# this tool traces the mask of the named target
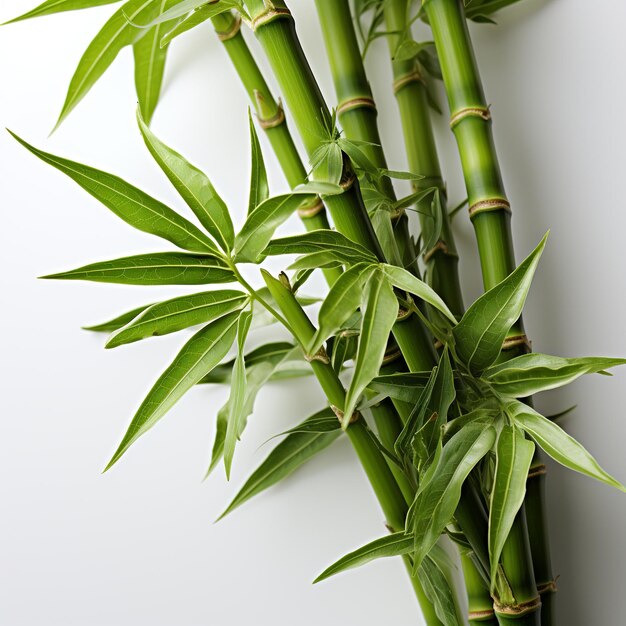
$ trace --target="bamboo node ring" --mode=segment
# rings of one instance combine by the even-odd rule
[[[485,121],[491,121],[491,116],[489,107],[475,106],[473,107],[466,107],[459,110],[452,114],[450,120],[450,128],[454,128],[459,122],[468,117],[477,117]]]
[[[215,31],[220,41],[224,42],[229,40],[235,37],[239,33],[241,26],[242,20],[240,15],[237,15],[229,31]]]
[[[324,208],[324,204],[320,198],[315,198],[314,204],[308,205],[304,205],[297,209],[297,212],[300,218],[305,219],[311,218],[320,213]]]
[[[540,464],[530,468],[526,479],[538,478],[537,477],[547,474],[547,468],[545,464]]]
[[[435,254],[440,251],[445,255],[454,257],[459,256],[450,249],[445,241],[440,239],[430,250],[426,251],[423,255],[423,259],[424,263],[428,263]]]
[[[277,105],[277,109],[276,113],[272,116],[268,118],[264,118],[258,117],[259,124],[263,130],[267,130],[278,126],[285,122],[285,115],[281,100],[279,98]]]
[[[407,213],[406,212],[405,209],[401,207],[402,208],[397,208],[390,211],[390,218],[392,222],[394,222],[398,220],[403,216]]]
[[[494,616],[494,609],[486,609],[482,610],[470,611],[468,613],[468,621],[481,621],[489,619]]]
[[[292,15],[289,9],[285,7],[274,7],[270,2],[270,6],[263,12],[253,17],[250,21],[250,28],[255,32],[259,27],[277,19],[284,18],[293,19]]]
[[[503,351],[510,350],[519,346],[523,346],[529,353],[531,350],[531,343],[528,338],[524,333],[519,335],[511,336],[506,338],[503,343],[501,348]]]
[[[398,359],[402,355],[400,350],[397,346],[392,349],[387,351],[384,356],[382,363],[382,365],[386,365],[391,363]]]
[[[415,70],[399,77],[393,83],[393,91],[395,95],[402,89],[406,86],[410,84],[415,82],[419,82],[425,84],[424,78],[420,72]]]
[[[351,171],[345,171],[340,182],[339,181],[339,185],[344,192],[350,190],[356,180],[356,175]]]
[[[336,109],[336,112],[338,116],[348,111],[358,108],[370,108],[376,112],[377,110],[376,105],[372,97],[356,97],[342,101],[344,102],[339,103]]]
[[[310,363],[314,361],[319,361],[325,364],[329,364],[330,360],[328,356],[324,347],[322,346],[314,355],[306,354],[304,356],[305,360]]]
[[[537,610],[541,607],[542,603],[539,595],[528,601],[513,605],[504,605],[500,604],[495,600],[493,605],[496,614],[511,616],[520,616],[528,614]]]
[[[511,206],[509,202],[506,198],[491,198],[480,200],[470,205],[468,209],[470,219],[473,219],[477,215],[481,213],[488,212],[498,211],[502,210],[510,214],[511,214]]]
[[[554,578],[554,579],[544,583],[537,584],[537,589],[539,594],[542,595],[548,593],[556,593],[558,590],[556,582],[558,577]]]
[[[344,413],[343,411],[334,405],[331,404],[330,407],[340,422],[343,423]],[[362,414],[357,410],[355,410],[349,420],[349,424],[352,424],[359,420]]]

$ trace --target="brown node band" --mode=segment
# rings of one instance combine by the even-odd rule
[[[396,346],[390,350],[385,353],[382,363],[382,365],[387,365],[395,361],[401,356],[401,350]]]
[[[343,424],[344,412],[334,405],[331,404],[330,407],[332,411],[333,411],[340,422]],[[360,419],[361,415],[359,411],[354,411],[351,417],[350,416],[349,424],[353,424]]]
[[[277,110],[274,115],[268,118],[264,118],[258,117],[259,124],[263,130],[267,130],[278,126],[285,122],[285,115],[282,103],[279,98],[277,106]]]
[[[239,33],[241,26],[241,16],[237,15],[235,20],[230,30],[228,31],[215,31],[220,41],[224,42],[229,40],[235,37]]]
[[[520,346],[524,346],[529,353],[531,350],[531,343],[528,338],[525,334],[520,334],[522,335],[518,335],[507,337],[504,341],[501,348],[503,351],[510,350],[516,347]]]
[[[423,255],[423,259],[424,263],[428,263],[435,254],[440,251],[447,256],[458,257],[456,253],[450,250],[446,242],[440,239],[430,250],[426,251]]]
[[[435,339],[434,346],[435,350],[439,350],[444,347],[444,345],[442,341],[438,339],[436,341]]]
[[[377,110],[376,105],[374,101],[371,97],[356,97],[354,98],[348,99],[338,104],[336,111],[338,116],[350,110],[358,108],[369,108],[375,111]]]
[[[274,7],[272,3],[269,3],[267,10],[252,18],[250,22],[250,28],[254,31],[261,26],[277,19],[284,18],[293,19],[293,18],[289,9],[285,7]]]
[[[313,204],[303,206],[297,209],[297,212],[300,218],[305,219],[313,217],[321,212],[324,208],[324,204],[320,198],[316,198]]]
[[[494,617],[494,609],[486,609],[484,610],[470,611],[468,613],[468,621],[485,621]]]
[[[397,78],[393,83],[393,91],[395,95],[402,89],[406,86],[415,82],[420,82],[424,85],[424,79],[422,75],[419,71],[415,70]]]
[[[542,603],[539,595],[528,601],[515,605],[502,605],[495,601],[493,606],[496,614],[508,616],[521,616],[538,610]]]
[[[304,356],[305,360],[309,363],[313,361],[319,361],[325,364],[329,364],[330,360],[328,356],[324,347],[322,346],[314,355],[306,354]]]
[[[468,210],[470,219],[473,219],[477,214],[487,212],[503,210],[510,214],[511,212],[511,204],[504,198],[492,198],[490,199],[480,200],[469,206]]]
[[[527,477],[527,479],[535,478],[547,474],[547,468],[545,464],[541,464],[530,468]]]
[[[391,211],[390,212],[390,218],[392,222],[399,220],[400,218],[406,214],[406,212],[404,208],[398,208]]]
[[[468,117],[477,117],[485,121],[491,120],[491,115],[488,107],[467,107],[459,110],[450,116],[450,127],[453,129],[459,122]]]
[[[558,590],[556,582],[556,578],[544,583],[537,584],[537,592],[541,595],[548,593],[556,593]]]
[[[356,176],[353,171],[349,170],[350,171],[345,171],[339,184],[342,189],[345,192],[351,189],[356,180]]]

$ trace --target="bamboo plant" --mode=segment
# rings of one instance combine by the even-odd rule
[[[602,357],[566,358],[531,352],[520,317],[548,236],[517,266],[514,259],[507,201],[490,130],[491,114],[485,101],[465,19],[485,22],[513,0],[427,0],[420,4],[395,0],[316,0],[336,95],[333,109],[325,100],[299,40],[293,16],[283,0],[128,0],[114,12],[84,53],[74,74],[57,125],[61,124],[125,46],[133,46],[139,130],[149,152],[193,215],[194,221],[117,176],[46,152],[15,135],[16,140],[41,160],[64,173],[130,226],[173,243],[175,250],[96,262],[44,278],[138,285],[208,285],[212,288],[134,309],[89,329],[108,332],[107,349],[160,335],[195,330],[140,404],[106,469],[110,469],[186,393],[198,385],[229,384],[231,395],[216,415],[216,433],[208,472],[223,462],[227,478],[258,392],[266,383],[286,377],[312,375],[324,399],[319,411],[307,418],[299,417],[225,508],[224,516],[288,475],[343,435],[348,437],[384,513],[389,533],[339,559],[317,577],[316,582],[379,557],[401,556],[427,625],[452,626],[468,623],[547,626],[557,623],[542,490],[545,471],[539,450],[565,466],[624,491],[624,487],[553,420],[534,410],[531,395],[567,384],[587,373],[603,373],[626,360]],[[176,37],[210,20],[250,100],[250,186],[242,225],[208,176],[156,136],[149,126],[159,99],[167,52]],[[443,78],[465,179],[470,217],[476,232],[485,292],[465,310],[457,269],[458,259],[431,119],[437,78]],[[376,37],[387,38],[391,74],[404,136],[409,171],[391,171],[377,127],[377,111],[362,58]],[[256,123],[265,133],[291,191],[271,196]],[[49,0],[15,20],[107,4],[117,0]],[[258,39],[287,108],[272,93],[241,31],[246,28]],[[292,337],[249,350],[249,338],[260,324],[279,323]],[[462,614],[446,541],[459,548],[469,612]],[[315,299],[301,294],[312,272],[323,272],[328,288]],[[305,233],[284,238],[275,232],[295,213],[303,219]],[[420,18],[432,27],[434,44],[414,41],[411,25]],[[267,257],[284,257],[284,271],[275,277],[263,267]],[[286,123],[288,112],[307,154],[300,156]],[[410,180],[413,190],[399,198],[393,180]],[[420,235],[413,231],[406,210],[417,211]],[[241,265],[257,267],[257,280],[244,278]]]

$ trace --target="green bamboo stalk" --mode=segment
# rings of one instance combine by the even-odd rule
[[[384,17],[388,34],[387,38],[391,54],[395,96],[398,104],[404,137],[409,169],[424,176],[415,186],[416,191],[433,186],[439,189],[443,218],[441,234],[434,246],[424,254],[429,283],[441,296],[454,314],[460,317],[463,313],[463,302],[458,272],[458,256],[446,209],[446,190],[441,171],[430,115],[425,80],[415,59],[405,60],[394,60],[393,56],[400,42],[401,34],[407,29],[408,11],[409,6],[405,0],[385,0],[384,5]],[[423,235],[427,241],[433,232],[434,221],[431,217],[430,198],[418,202],[417,208]]]
[[[433,33],[438,53],[451,112],[451,125],[457,141],[469,200],[470,214],[476,233],[485,288],[489,289],[505,278],[515,267],[510,221],[510,207],[503,184],[491,131],[491,115],[485,99],[461,2],[457,0],[427,0],[424,5]],[[530,518],[532,533],[529,540],[522,527],[527,526],[522,511],[517,517],[512,537],[518,539],[517,554],[513,556],[503,554],[503,562],[518,563],[524,559],[531,560],[539,589],[544,599],[555,590],[552,578],[541,485],[531,478],[526,500]],[[510,357],[529,348],[521,318],[513,328],[503,347],[510,349]],[[554,622],[553,603],[549,600],[542,603],[541,618],[544,626],[549,626]],[[500,623],[508,623],[511,618],[499,615]],[[538,456],[533,463],[534,468],[542,464]]]
[[[266,53],[307,152],[310,158],[328,136],[331,119],[330,113],[297,37],[292,17],[285,3],[276,1],[267,4],[262,0],[247,0],[248,11],[252,17],[251,25]],[[337,230],[371,250],[383,261],[384,256],[363,202],[358,182],[347,161],[341,184],[344,190],[341,194],[323,197]],[[394,335],[410,369],[416,371],[431,369],[434,357],[434,349],[431,337],[415,315],[409,315],[395,325]],[[319,179],[316,171],[312,173],[312,180]]]
[[[265,132],[287,181],[292,189],[306,182],[307,174],[287,125],[282,105],[275,100],[241,32],[241,18],[229,12],[214,16],[211,20],[218,37],[221,41],[245,89],[257,115],[258,123]],[[321,200],[317,200],[310,206],[301,208],[298,212],[307,231],[330,228],[325,209]],[[340,268],[322,270],[330,285],[342,274]]]
[[[465,581],[468,601],[468,623],[472,626],[497,626],[497,621],[490,597],[488,586],[480,575],[470,555],[470,551],[460,550],[461,564]]]

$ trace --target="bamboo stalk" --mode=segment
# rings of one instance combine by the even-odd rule
[[[485,582],[480,575],[468,551],[460,550],[461,564],[467,591],[468,605],[468,623],[472,626],[497,626],[497,621],[490,597],[489,589]]]
[[[439,57],[451,113],[451,125],[457,141],[469,200],[470,216],[474,226],[479,249],[484,286],[487,290],[505,278],[515,267],[510,221],[510,207],[503,184],[491,131],[491,115],[485,99],[461,2],[457,0],[427,0],[424,5],[433,33]],[[538,588],[544,599],[555,590],[551,572],[541,480],[530,479],[526,500],[533,532],[524,534],[522,526],[527,526],[522,512],[518,515],[512,534],[518,533],[518,559],[532,560]],[[528,347],[521,318],[511,330],[507,343],[512,348],[507,356],[514,356]],[[540,611],[543,626],[550,626],[554,621],[552,601],[545,601]],[[500,623],[508,623],[515,617],[499,615]],[[542,464],[537,455],[532,466]],[[524,617],[539,613],[536,608]],[[503,554],[503,560],[512,558]]]

